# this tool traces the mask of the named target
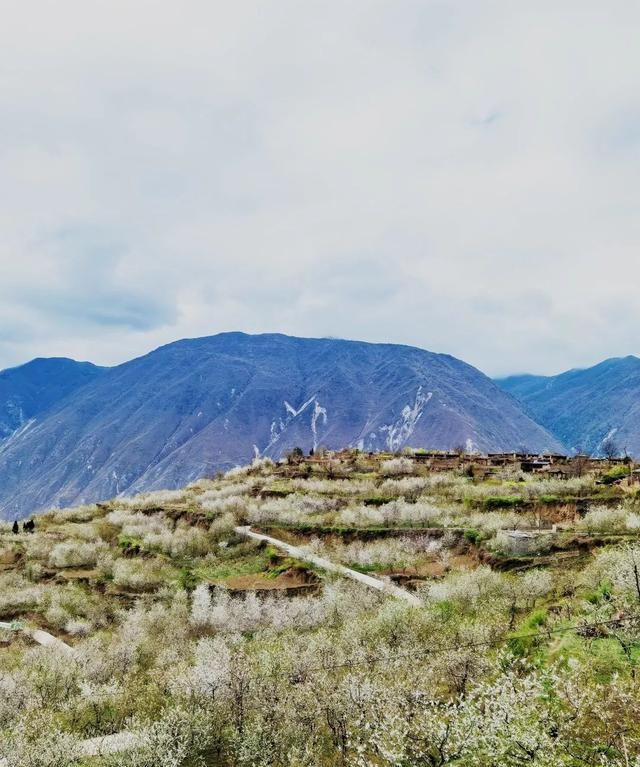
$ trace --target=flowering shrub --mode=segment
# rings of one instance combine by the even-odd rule
[[[106,547],[103,543],[94,543],[77,541],[67,541],[56,544],[49,554],[49,562],[50,566],[59,568],[72,567],[85,567],[95,565],[100,554],[104,552]]]
[[[408,475],[414,473],[415,467],[415,463],[411,459],[402,457],[390,459],[382,462],[380,468],[380,473],[384,476]]]
[[[180,504],[184,503],[187,498],[186,489],[179,489],[177,490],[162,490],[151,492],[142,493],[131,497],[123,496],[118,496],[118,504],[126,508],[145,510],[157,508],[169,505]]]
[[[100,767],[170,767],[214,763],[246,767],[398,767],[402,765],[493,767],[640,767],[640,700],[637,684],[640,547],[640,513],[631,492],[614,508],[593,506],[573,527],[576,533],[592,533],[593,554],[585,555],[582,535],[547,536],[565,551],[546,557],[523,556],[516,571],[506,571],[493,543],[497,530],[532,527],[537,521],[531,505],[485,512],[487,497],[513,496],[521,502],[547,495],[595,494],[593,478],[564,482],[506,472],[488,482],[416,466],[417,475],[380,474],[377,457],[364,455],[328,466],[295,466],[264,461],[216,480],[201,480],[183,491],[166,491],[43,515],[32,534],[14,535],[8,525],[0,525],[0,591],[0,621],[21,623],[0,627],[0,758],[2,767],[70,767],[95,761],[96,738],[108,737],[113,753],[99,756]],[[300,559],[314,554],[370,572],[348,581],[340,569],[326,571],[316,558],[313,589],[298,589],[307,579]],[[303,553],[247,540],[236,524],[271,525],[271,535],[303,548]],[[421,600],[396,599],[401,592],[371,588],[393,578],[397,587],[417,590]],[[368,527],[425,528],[381,533]]]
[[[363,506],[344,509],[338,515],[339,523],[361,527],[366,526],[422,525],[439,524],[446,518],[442,509],[437,507],[426,501],[422,501],[412,504],[400,499],[377,506]]]
[[[286,598],[279,596],[260,597],[250,592],[246,597],[231,596],[227,590],[218,588],[211,593],[206,585],[201,585],[195,590],[192,601],[191,618],[192,624],[200,629],[208,627],[222,633],[253,632],[263,628],[279,631],[284,631],[293,627],[300,630],[306,630],[323,624],[330,620],[342,620],[349,613],[348,599],[354,588],[337,584],[325,588],[320,597],[302,597]],[[370,595],[370,601],[376,602],[375,596]]]
[[[578,522],[578,528],[591,532],[623,532],[636,529],[640,526],[640,517],[635,513],[630,513],[620,506],[614,509],[599,506],[590,509],[584,517]]]
[[[130,589],[143,591],[152,590],[162,585],[166,576],[166,572],[161,563],[154,560],[126,559],[118,559],[114,561],[112,569],[114,584]]]
[[[333,496],[370,495],[376,493],[376,484],[372,480],[320,479],[311,478],[313,479],[295,479],[291,480],[291,486],[295,489],[306,494],[316,494],[320,495],[329,494]]]
[[[12,616],[13,612],[37,608],[41,603],[45,594],[44,586],[32,584],[18,576],[17,577],[5,578],[3,582],[3,587],[0,591],[0,620],[7,615]]]

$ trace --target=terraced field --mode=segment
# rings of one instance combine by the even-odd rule
[[[487,482],[452,473],[436,473],[403,458],[354,454],[337,461],[279,463],[264,461],[185,488],[45,514],[37,518],[34,533],[0,528],[0,755],[2,767],[84,765],[357,765],[636,765],[640,756],[640,703],[636,681],[640,647],[640,500],[633,488],[603,487],[594,475],[564,480],[547,480],[506,470]]]

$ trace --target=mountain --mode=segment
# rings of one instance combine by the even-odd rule
[[[496,381],[502,388],[520,401],[529,415],[555,435],[558,440],[572,449],[598,454],[605,439],[611,438],[621,451],[626,449],[631,455],[640,455],[640,359],[633,356],[609,359],[589,369],[568,371],[560,375],[548,377],[527,375],[510,377]]]
[[[558,441],[524,414],[518,403],[478,370],[452,357],[405,346],[326,339],[306,339],[270,334],[253,336],[227,332],[213,337],[178,341],[132,361],[107,370],[54,405],[0,447],[0,515],[9,518],[53,505],[76,504],[147,489],[171,488],[250,460],[255,455],[278,457],[295,445],[304,448],[358,446],[365,450],[398,449],[409,445],[448,448],[461,444],[484,450],[514,449],[522,445],[532,449],[561,449]]]
[[[25,425],[32,419],[44,413],[55,404],[88,383],[95,380],[104,370],[88,362],[79,362],[64,358],[38,358],[24,365],[0,371],[0,443]]]

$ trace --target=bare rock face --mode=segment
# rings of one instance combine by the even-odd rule
[[[255,456],[279,457],[295,445],[304,448],[357,446],[365,450],[398,449],[407,446],[448,449],[460,444],[476,450],[562,449],[557,440],[525,414],[519,404],[480,371],[454,358],[405,346],[326,339],[304,339],[278,335],[227,333],[207,338],[178,341],[118,367],[100,371],[87,382],[38,411],[28,422],[0,443],[0,515],[8,519],[52,506],[89,502],[148,489],[171,488],[251,460]]]

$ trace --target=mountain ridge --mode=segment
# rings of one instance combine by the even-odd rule
[[[32,418],[44,412],[57,402],[98,377],[106,369],[89,362],[79,362],[66,357],[38,357],[22,365],[0,370],[0,442],[14,433]]]
[[[604,440],[613,440],[620,451],[626,450],[631,454],[640,455],[640,359],[633,354],[622,357],[612,357],[588,368],[570,370],[555,376],[518,375],[495,380],[499,385],[515,397],[530,416],[554,434],[572,450],[596,453],[602,452]]]
[[[480,371],[454,357],[408,346],[333,339],[306,339],[277,334],[252,335],[232,332],[199,338],[183,339],[101,372],[90,382],[56,401],[39,413],[28,429],[0,443],[0,512],[3,516],[22,515],[50,506],[76,504],[148,489],[171,488],[250,460],[255,454],[277,458],[296,444],[307,450],[323,445],[336,448],[354,445],[366,450],[399,449],[405,446],[451,448],[459,444],[482,450],[517,449],[562,449],[558,441],[524,414],[517,402]]]

